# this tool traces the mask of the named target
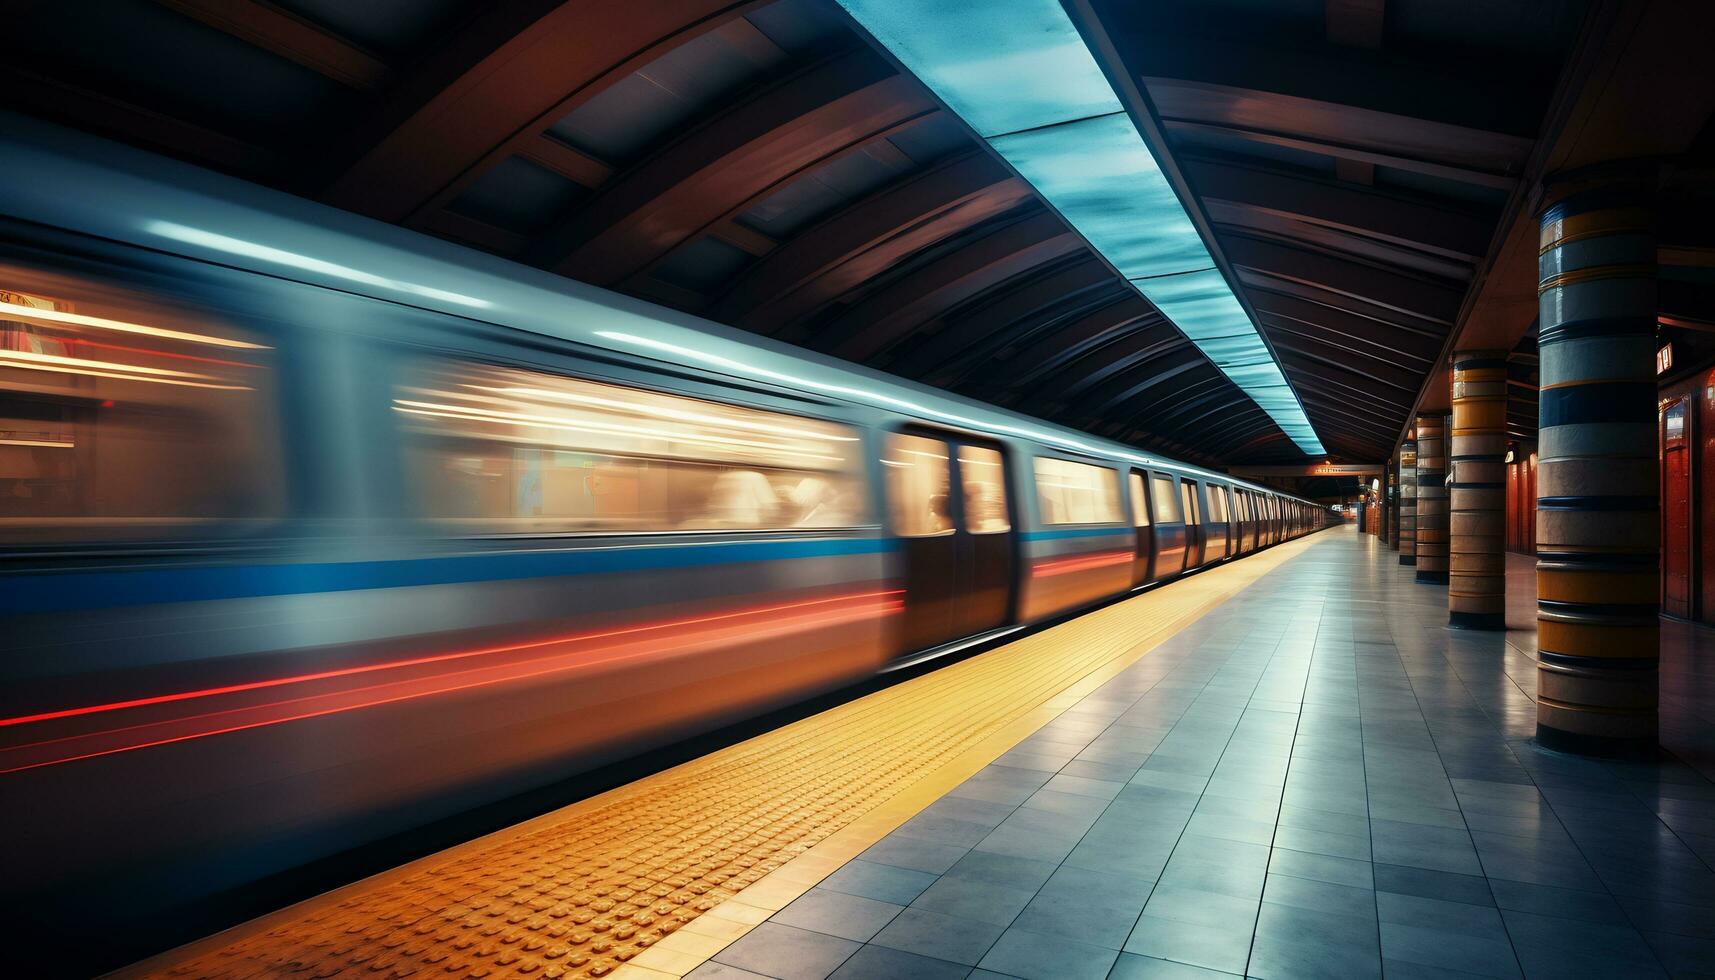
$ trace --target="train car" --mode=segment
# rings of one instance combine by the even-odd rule
[[[265,877],[908,662],[1102,602],[1285,538],[1280,508],[1308,508],[1271,490],[796,349],[409,232],[21,117],[0,115],[0,783],[8,814],[0,851],[2,900],[46,930],[99,915],[113,934]]]

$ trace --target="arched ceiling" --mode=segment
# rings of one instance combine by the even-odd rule
[[[8,107],[117,138],[572,277],[1127,442],[1210,464],[1302,459],[1271,420],[926,89],[874,46],[832,0],[365,0],[87,0],[3,0],[12,41],[0,78],[0,98]],[[1123,69],[1142,80],[1179,165],[1323,441],[1336,458],[1382,459],[1451,326],[1548,92],[1533,61],[1497,97],[1469,78],[1438,102],[1411,95],[1413,71],[1444,80],[1469,69],[1429,71],[1435,44],[1458,46],[1450,20],[1417,11],[1388,33],[1422,41],[1415,60],[1390,69],[1366,39],[1356,46],[1334,38],[1335,6],[1320,0],[1096,5]],[[1272,18],[1313,39],[1296,57],[1258,57]],[[1353,85],[1303,67],[1330,52],[1369,66]],[[1546,42],[1520,40],[1520,50],[1551,61],[1565,31]]]

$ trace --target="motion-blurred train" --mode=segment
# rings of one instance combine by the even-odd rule
[[[24,118],[0,115],[0,809],[0,898],[32,915],[87,914],[91,895],[124,895],[124,907],[151,914],[657,745],[1284,541],[1324,525],[1324,509],[1247,483],[738,332],[496,258]]]

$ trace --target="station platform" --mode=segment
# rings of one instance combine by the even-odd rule
[[[1445,586],[1418,585],[1389,549],[1347,527],[1316,534],[1144,593],[520,825],[355,884],[121,971],[126,976],[618,977],[624,980],[1021,977],[1694,976],[1715,970],[1715,637],[1672,623],[1663,633],[1663,754],[1651,763],[1593,761],[1536,748],[1531,560],[1515,556],[1507,633],[1447,630]]]

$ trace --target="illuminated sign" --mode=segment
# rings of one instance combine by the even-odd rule
[[[1673,346],[1670,342],[1657,350],[1655,360],[1655,370],[1658,375],[1665,373],[1673,367]]]

